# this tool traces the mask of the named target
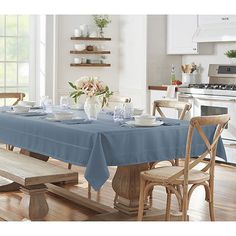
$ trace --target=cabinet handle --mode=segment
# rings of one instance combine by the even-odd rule
[[[198,49],[194,48],[192,49],[195,51]]]
[[[229,17],[222,17],[221,20],[225,20],[223,21],[228,20],[229,20]]]

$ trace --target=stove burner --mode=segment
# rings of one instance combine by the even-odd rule
[[[190,84],[189,83],[188,88],[192,88],[207,89],[225,90],[236,90],[236,84]]]

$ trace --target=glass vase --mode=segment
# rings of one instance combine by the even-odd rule
[[[104,38],[104,33],[103,28],[99,28],[99,34],[100,38]]]
[[[84,109],[87,116],[89,120],[97,120],[98,113],[101,111],[101,104],[98,98],[99,97],[94,96],[92,97],[87,97],[84,105]]]

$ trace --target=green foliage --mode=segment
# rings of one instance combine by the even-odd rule
[[[226,52],[225,55],[229,58],[236,58],[236,50],[230,50]]]
[[[108,15],[95,15],[94,17],[94,21],[97,27],[101,29],[107,27],[108,24],[111,23],[111,20],[110,20]]]
[[[107,105],[108,99],[112,94],[113,96],[113,92],[111,91],[110,90],[108,86],[107,87],[106,85],[105,90],[96,93],[95,96],[102,96],[102,108],[106,103]],[[68,82],[69,84],[75,91],[74,91],[70,93],[70,98],[71,96],[74,100],[76,104],[81,95],[85,94],[84,92],[76,87],[76,85],[71,82]]]

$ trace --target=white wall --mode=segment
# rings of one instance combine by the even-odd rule
[[[236,47],[236,43],[234,42],[232,43],[213,43],[213,53],[209,55],[186,55],[182,56],[182,63],[184,64],[188,64],[194,62],[198,65],[200,64],[201,67],[200,74],[199,78],[197,82],[200,83],[208,83],[208,68],[209,64],[229,64],[229,59],[223,54],[228,50],[235,49]]]
[[[111,22],[105,30],[105,36],[113,38],[111,41],[105,41],[102,43],[107,49],[111,51],[111,54],[107,56],[107,62],[111,63],[111,67],[92,68],[82,67],[70,67],[70,63],[73,62],[73,58],[77,56],[70,54],[70,50],[73,50],[74,44],[83,42],[82,41],[70,40],[70,38],[73,34],[75,28],[79,28],[79,25],[84,24],[88,24],[92,32],[96,29],[94,25],[92,15],[58,15],[57,18],[57,50],[56,54],[58,59],[57,64],[56,92],[56,103],[61,95],[68,94],[70,90],[68,83],[68,81],[76,81],[79,77],[88,75],[89,76],[99,76],[101,80],[108,84],[108,85],[112,91],[118,91],[119,85],[119,16],[111,16]],[[98,45],[100,42],[92,41],[83,41],[87,44]]]
[[[181,74],[179,69],[182,63],[180,55],[167,55],[167,15],[150,15],[146,18],[148,19],[147,32],[147,39],[148,37],[147,46],[147,71],[148,85],[160,85],[164,84],[167,85],[171,83],[170,75],[172,63],[176,69],[176,78],[181,78]]]
[[[147,41],[146,43],[147,31],[147,17],[144,15],[136,15],[128,16],[122,15],[124,16],[120,16],[120,56],[119,79],[119,90],[120,94],[131,97],[132,102],[135,107],[146,108],[146,95],[147,85],[146,62],[146,49]]]

